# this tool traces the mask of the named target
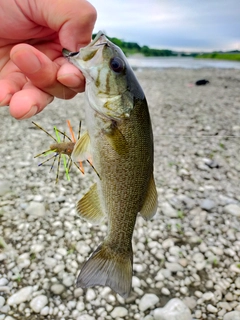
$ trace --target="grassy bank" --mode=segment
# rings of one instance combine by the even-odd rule
[[[240,53],[220,53],[215,52],[211,53],[206,53],[197,55],[196,58],[199,58],[214,59],[229,60],[240,61]]]

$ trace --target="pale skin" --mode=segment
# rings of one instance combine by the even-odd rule
[[[1,26],[0,31],[0,106],[9,106],[10,114],[17,119],[24,119],[29,118],[40,112],[56,97],[66,99],[70,99],[78,93],[84,91],[85,83],[84,77],[80,71],[62,57],[62,47],[72,51],[77,51],[90,42],[92,32],[96,18],[96,10],[90,3],[84,0],[1,0],[0,15]]]

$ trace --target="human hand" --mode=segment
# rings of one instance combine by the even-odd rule
[[[0,106],[9,105],[10,114],[17,119],[25,119],[30,117],[39,112],[56,97],[67,99],[72,98],[76,93],[84,91],[85,81],[83,76],[79,70],[62,57],[62,48],[66,48],[72,51],[78,51],[80,47],[87,45],[90,41],[93,28],[96,18],[96,12],[93,6],[84,0],[1,0],[0,15],[1,26],[0,31]]]

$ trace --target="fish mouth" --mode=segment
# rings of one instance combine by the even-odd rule
[[[75,57],[79,55],[81,52],[81,58],[86,61],[87,60],[89,60],[89,56],[92,56],[94,51],[95,53],[98,49],[98,47],[103,45],[109,46],[108,40],[105,35],[102,31],[99,31],[93,40],[86,46],[80,49],[80,51],[74,52],[72,52],[64,48],[63,47],[62,53],[64,57],[69,58]]]

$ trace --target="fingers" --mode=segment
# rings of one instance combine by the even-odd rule
[[[21,119],[25,119],[29,118],[43,110],[53,99],[53,96],[50,95],[31,85],[32,84],[27,84],[22,90],[18,92],[13,95],[9,104],[9,106],[10,114],[15,118],[19,120]]]
[[[14,46],[10,53],[11,59],[14,63],[20,70],[31,82],[35,86],[45,92],[53,96],[60,98],[69,99],[73,97],[77,93],[75,92],[83,91],[84,87],[84,79],[82,75],[78,69],[70,65],[64,58],[55,60],[54,62],[50,59],[43,53],[35,48],[27,44],[21,44]],[[72,86],[73,89],[69,88],[68,85]],[[68,64],[68,66],[64,66],[64,64]],[[74,78],[70,80],[72,76]],[[56,52],[57,56],[59,53]]]
[[[11,73],[0,80],[0,106],[4,106],[9,105],[11,99],[13,95],[13,94],[22,89],[22,88],[26,82],[26,77],[22,74],[19,72],[13,72]]]
[[[81,47],[87,45],[91,40],[92,31],[96,20],[97,15],[96,10],[88,1],[82,0],[60,0],[52,1],[50,7],[49,0],[42,0],[35,2],[30,2],[30,6],[32,3],[36,3],[37,9],[33,10],[31,14],[33,15],[33,20],[37,22],[37,21],[42,23],[43,19],[47,25],[47,26],[59,33],[59,39],[62,47],[66,48],[72,51],[77,51]]]

